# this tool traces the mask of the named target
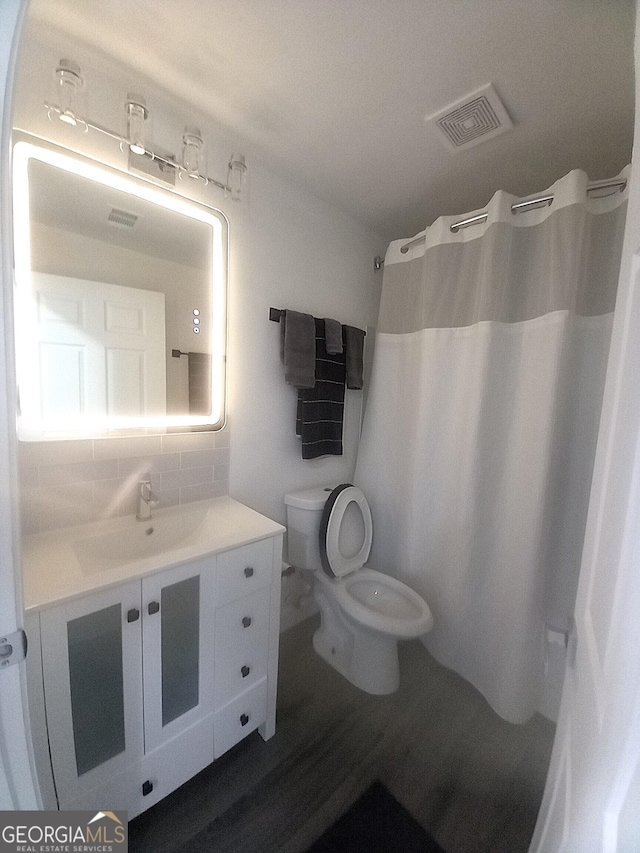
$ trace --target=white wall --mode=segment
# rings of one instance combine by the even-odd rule
[[[230,405],[232,434],[231,491],[236,498],[285,523],[284,493],[314,485],[348,482],[354,471],[358,441],[362,392],[346,391],[344,456],[303,461],[294,428],[297,391],[285,384],[279,357],[279,325],[268,321],[269,307],[290,308],[323,317],[328,316],[361,328],[376,322],[381,274],[373,272],[373,259],[380,242],[339,212],[284,185],[265,172],[252,176],[251,216],[232,250],[231,266],[236,273],[231,292],[231,338]]]
[[[185,123],[199,125],[208,147],[209,174],[223,181],[227,162],[232,151],[245,153],[250,171],[248,201],[236,205],[215,188],[183,183],[176,187],[192,198],[222,209],[230,220],[229,355],[228,415],[231,435],[229,494],[278,521],[285,522],[284,494],[290,490],[350,480],[354,471],[358,439],[362,392],[348,391],[345,411],[344,456],[303,462],[294,427],[296,391],[285,384],[279,357],[279,326],[268,319],[269,307],[289,308],[363,327],[376,322],[382,273],[373,273],[373,257],[384,253],[386,241],[358,224],[353,219],[265,168],[247,143],[211,119],[198,114],[121,67],[56,33],[38,33],[29,26],[21,50],[14,125],[124,170],[127,162],[117,143],[91,131],[85,134],[48,119],[42,102],[51,95],[51,79],[59,58],[70,57],[80,64],[87,86],[87,110],[93,121],[124,131],[124,101],[128,90],[144,94],[151,114],[151,132],[154,145],[178,153]],[[285,585],[285,598],[300,588],[290,578]],[[46,464],[46,447],[38,450],[39,466]],[[295,618],[284,606],[283,619],[287,625]]]

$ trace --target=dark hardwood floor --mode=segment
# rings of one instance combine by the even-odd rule
[[[541,799],[555,727],[540,715],[522,727],[508,724],[496,715],[472,686],[434,661],[419,642],[400,644],[401,684],[398,693],[383,697],[368,696],[351,685],[315,654],[310,640],[317,624],[315,617],[281,635],[277,732],[267,744],[255,733],[129,825],[130,853],[303,853],[351,805],[377,777],[449,853],[526,853]]]

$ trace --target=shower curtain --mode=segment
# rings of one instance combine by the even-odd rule
[[[368,496],[374,519],[374,540],[369,565],[407,583],[426,599],[434,615],[434,628],[423,640],[436,659],[471,682],[504,719],[524,723],[538,707],[543,680],[545,627],[566,630],[573,612],[617,284],[626,208],[626,192],[588,193],[588,176],[576,169],[544,193],[554,197],[551,205],[512,214],[513,197],[500,191],[490,200],[486,222],[450,231],[462,217],[443,217],[426,230],[424,242],[401,253],[406,240],[392,243],[387,251],[373,368],[354,483]]]

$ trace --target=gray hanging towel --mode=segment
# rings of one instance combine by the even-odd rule
[[[313,388],[315,383],[315,325],[313,315],[287,310],[280,314],[280,356],[285,368],[285,379],[287,383],[298,388]]]
[[[211,353],[188,352],[188,375],[189,415],[211,415]]]
[[[344,337],[346,353],[346,381],[348,389],[358,390],[363,388],[363,354],[365,333],[364,330],[354,327],[344,325]]]
[[[301,438],[302,459],[310,459],[328,455],[342,455],[343,451],[342,441],[345,387],[345,354],[328,354],[325,344],[325,324],[323,320],[315,319],[316,369],[316,383],[314,389],[301,389],[298,393],[296,432]]]
[[[327,353],[331,355],[343,353],[343,339],[342,326],[337,320],[324,318],[325,328],[325,335],[326,349]]]

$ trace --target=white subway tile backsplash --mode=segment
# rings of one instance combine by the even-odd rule
[[[115,478],[118,474],[118,462],[115,458],[97,461],[73,462],[65,464],[45,465],[40,466],[39,480],[41,488],[52,487],[90,481]]]
[[[226,447],[227,449],[230,445],[230,431],[228,428],[215,433],[215,448],[221,448]]]
[[[180,468],[180,453],[169,453],[152,456],[119,458],[118,463],[118,471],[120,477],[127,477],[147,472],[151,473],[167,471]]]
[[[210,449],[208,450],[200,450],[183,452],[180,454],[181,458],[181,468],[195,468],[205,466],[212,466],[215,461],[215,450]]]
[[[162,473],[161,478],[161,490],[179,488],[193,485],[213,482],[214,477],[213,466],[205,466],[207,467],[192,468],[176,471],[170,471]]]
[[[94,483],[94,510],[98,518],[106,518],[113,517],[123,514],[121,510],[123,503],[129,505],[131,496],[131,490],[125,480],[119,479],[100,480]]]
[[[184,487],[180,489],[180,502],[183,503],[211,498],[220,497],[228,493],[228,487],[226,483],[222,483],[210,482]]]
[[[94,458],[99,459],[147,456],[161,454],[161,436],[144,436],[100,439],[94,440]]]
[[[219,433],[201,432],[182,434],[111,437],[104,439],[51,442],[19,443],[19,454],[22,530],[26,534],[93,521],[118,515],[134,514],[137,510],[137,484],[141,475],[150,474],[153,490],[164,507],[228,494],[229,466],[229,433],[227,429]]]
[[[162,507],[168,507],[180,504],[180,490],[179,488],[163,490],[158,488],[152,487],[159,500],[159,505]]]
[[[214,447],[216,442],[215,433],[211,432],[198,432],[196,433],[162,435],[162,453],[168,453],[193,450],[209,449]]]
[[[85,523],[96,520],[96,515],[93,502],[93,482],[89,481],[45,489],[40,488],[36,506],[39,530],[46,530]]]
[[[230,466],[227,464],[216,464],[214,467],[214,481],[218,482],[224,482],[228,484],[230,476]]]
[[[230,465],[230,448],[228,447],[226,448],[216,448],[214,451],[214,465]]]
[[[39,442],[20,442],[19,449],[19,457],[27,466],[32,467],[48,464],[64,464],[73,462],[88,461],[93,459],[93,440],[87,438],[86,440]]]

